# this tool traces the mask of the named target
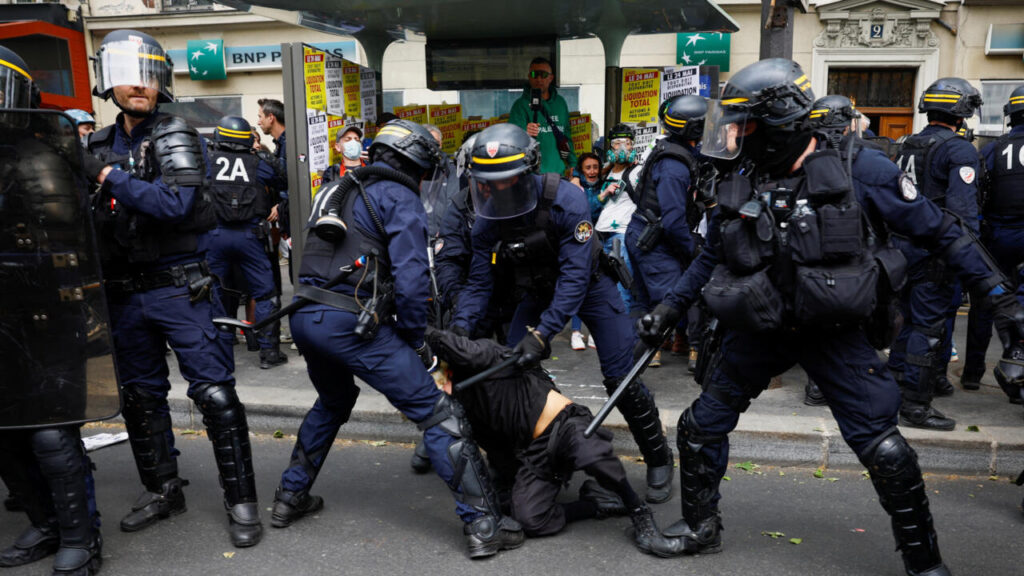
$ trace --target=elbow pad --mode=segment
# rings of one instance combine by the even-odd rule
[[[202,143],[198,132],[179,116],[165,116],[158,120],[154,126],[151,137],[155,157],[164,181],[169,186],[186,186],[195,187],[201,185],[205,179],[206,169],[201,149]]]

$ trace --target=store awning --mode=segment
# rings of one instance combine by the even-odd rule
[[[1024,23],[1016,23],[1014,24],[990,24],[986,42],[986,47],[985,51],[986,55],[1014,54],[1024,54]]]

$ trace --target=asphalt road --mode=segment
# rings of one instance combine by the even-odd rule
[[[627,518],[577,523],[558,536],[527,541],[523,547],[477,563],[466,559],[460,526],[446,487],[434,476],[415,476],[407,466],[411,445],[338,441],[313,491],[324,496],[328,506],[320,513],[281,531],[269,527],[269,506],[282,468],[286,465],[294,438],[254,437],[254,459],[267,529],[261,545],[241,551],[230,546],[210,445],[202,435],[178,433],[181,474],[192,483],[186,490],[189,512],[134,534],[121,533],[116,526],[141,489],[127,443],[94,452],[99,505],[104,518],[104,575],[185,575],[444,574],[448,575],[529,574],[664,574],[822,576],[897,576],[904,573],[884,514],[868,481],[859,470],[826,470],[824,478],[815,478],[811,468],[763,466],[747,471],[732,465],[723,486],[724,552],[717,555],[663,560],[641,554],[626,537]],[[1019,506],[1024,490],[1012,485],[1006,475],[996,478],[925,475],[945,559],[955,574],[996,576],[1020,574],[1020,535],[1024,520]],[[0,542],[10,543],[25,524],[24,516],[0,510]],[[26,567],[2,570],[2,576],[49,575],[49,559]],[[662,527],[679,518],[679,497],[654,509]],[[642,482],[643,466],[626,458],[627,470],[637,486]],[[568,492],[574,495],[582,478],[577,474]],[[89,427],[86,436],[101,427]]]

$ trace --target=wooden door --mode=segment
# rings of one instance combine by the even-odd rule
[[[900,137],[913,134],[913,114],[901,115],[893,114],[895,115],[881,115],[879,128],[877,135],[890,138],[898,141]]]

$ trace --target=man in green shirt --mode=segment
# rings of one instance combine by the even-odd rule
[[[569,113],[567,103],[557,92],[553,85],[554,79],[553,69],[550,61],[542,57],[537,57],[531,62],[529,70],[529,86],[525,88],[522,96],[514,102],[510,112],[509,122],[522,128],[539,143],[541,156],[540,173],[555,172],[567,177],[569,169],[577,163],[570,138]],[[531,90],[540,91],[539,110],[536,105],[531,106]],[[561,137],[565,139],[565,144],[560,154],[558,141]],[[561,136],[556,136],[552,125],[560,132]]]

